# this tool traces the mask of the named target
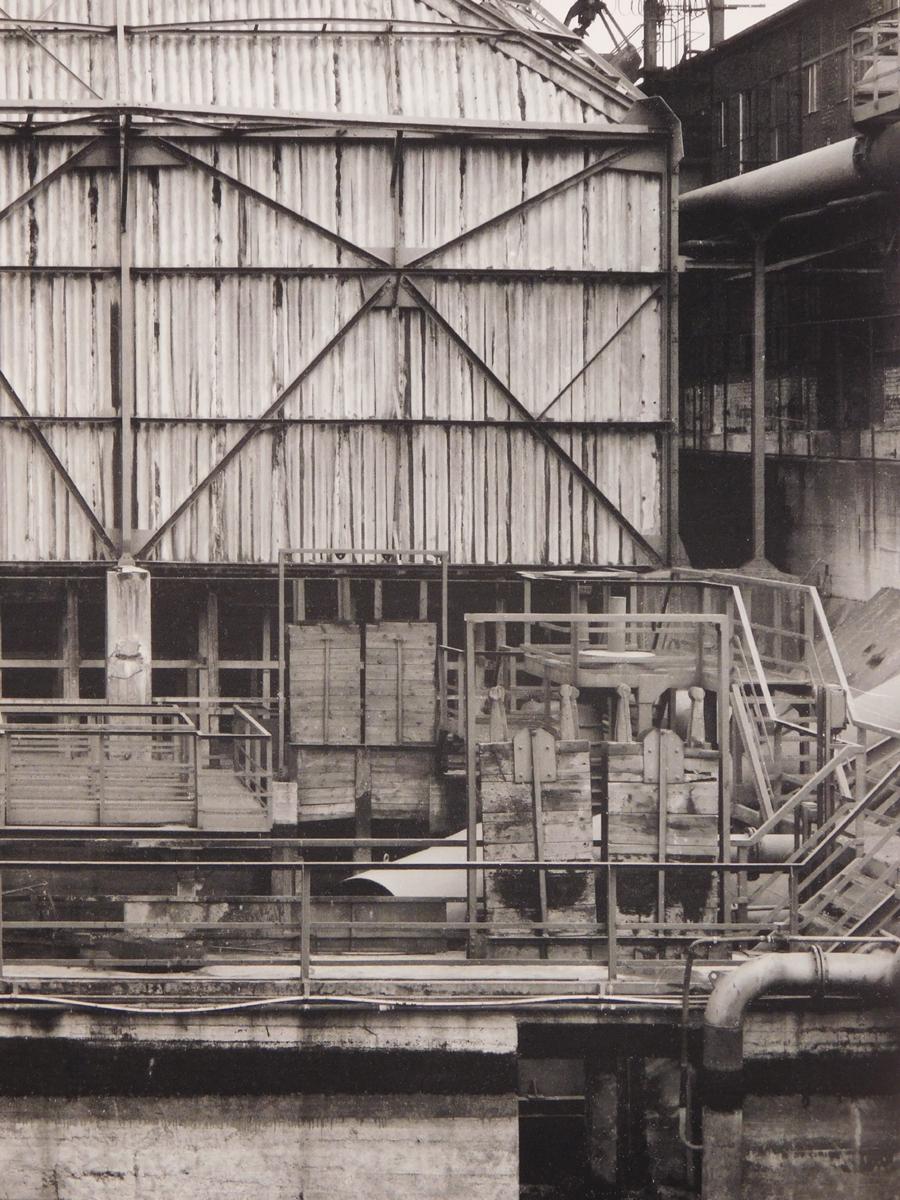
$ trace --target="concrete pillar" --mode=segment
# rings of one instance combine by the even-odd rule
[[[617,1146],[618,1100],[614,1065],[595,1053],[586,1059],[586,1115],[590,1184],[598,1195],[608,1194],[615,1188],[617,1173]]]
[[[740,1200],[742,1192],[743,1157],[743,1112],[740,1106],[718,1109],[707,1106],[703,1111],[703,1131],[702,1200],[722,1200],[726,1197]]]
[[[107,623],[106,696],[110,703],[122,705],[150,704],[152,697],[151,674],[151,595],[149,571],[131,565],[122,564],[107,573]]]

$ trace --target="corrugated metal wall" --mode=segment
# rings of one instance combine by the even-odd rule
[[[332,341],[385,279],[386,298],[357,321],[148,551],[151,557],[198,562],[271,562],[284,545],[388,545],[443,549],[459,563],[550,563],[647,561],[595,494],[592,480],[646,537],[662,531],[666,308],[659,284],[665,270],[666,141],[639,146],[606,169],[429,257],[408,276],[424,301],[397,287],[389,263],[408,263],[551,186],[562,183],[610,152],[600,143],[412,140],[273,137],[239,142],[185,132],[169,145],[198,159],[130,170],[127,211],[134,247],[135,450],[131,486],[135,548],[150,538],[289,383]],[[113,535],[119,522],[117,354],[121,334],[117,171],[89,165],[65,173],[0,222],[0,367],[104,527]],[[593,109],[542,73],[476,37],[312,37],[282,28],[266,33],[131,33],[126,40],[131,94],[168,103],[580,122],[621,115],[600,87]],[[0,559],[85,559],[100,555],[98,539],[46,455],[25,427],[0,424]],[[0,38],[0,72],[8,65],[6,95],[85,99],[85,91],[45,53],[8,26]],[[0,141],[0,209],[85,143],[58,135]],[[112,32],[40,32],[40,39],[98,91],[113,87]],[[115,4],[60,1],[53,19],[112,23]],[[126,6],[129,21],[184,20],[183,5],[135,0]],[[389,10],[393,20],[450,21],[450,13],[405,0]],[[195,20],[244,16],[247,4],[192,5]],[[373,17],[374,4],[347,4],[333,15]],[[544,423],[560,452],[529,424],[553,401]],[[297,15],[297,4],[267,5],[271,17]],[[305,223],[266,204],[266,197],[302,214]],[[646,421],[647,431],[592,424]],[[16,413],[9,395],[1,393],[0,418]],[[37,15],[20,4],[16,18]]]

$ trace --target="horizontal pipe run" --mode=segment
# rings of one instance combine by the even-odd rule
[[[733,232],[735,221],[742,221],[746,226],[765,225],[781,217],[833,201],[885,189],[892,190],[900,187],[900,125],[892,125],[870,137],[854,137],[688,192],[681,197],[680,208],[686,226],[709,234],[711,228],[721,225]]]

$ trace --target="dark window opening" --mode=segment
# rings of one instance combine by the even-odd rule
[[[198,654],[198,623],[201,606],[206,604],[206,590],[184,583],[172,585],[164,583],[153,586],[151,624],[152,650],[154,660],[195,659]]]
[[[59,697],[59,672],[51,668],[14,668],[4,667],[2,671],[2,693],[5,698],[14,699],[54,699]]]
[[[79,653],[82,658],[103,659],[106,654],[106,611],[105,600],[102,596],[88,595],[80,595],[78,602]]]
[[[178,698],[196,695],[196,686],[193,681],[196,677],[196,672],[185,669],[165,668],[152,668],[152,691],[154,699],[169,697]]]
[[[106,677],[104,668],[80,668],[79,673],[79,695],[82,700],[104,700],[106,696]]]
[[[417,580],[385,580],[382,587],[382,618],[387,621],[416,621],[419,616],[419,584]]]
[[[339,609],[339,602],[338,598],[339,582],[334,579],[306,579],[303,584],[305,615],[304,620],[309,621],[338,621]],[[300,619],[300,615],[296,614],[295,619]]]
[[[63,614],[60,602],[34,601],[4,601],[2,609],[2,650],[4,658],[59,658],[59,647],[62,628]]]

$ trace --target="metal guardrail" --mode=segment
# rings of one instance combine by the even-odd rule
[[[3,701],[0,705],[0,823],[10,825],[106,825],[155,823],[199,825],[202,794],[201,771],[214,766],[229,772],[258,802],[271,821],[272,791],[271,736],[244,707],[197,701],[184,705],[114,706],[102,704]],[[207,720],[212,712],[216,731],[201,732],[186,710],[203,706]],[[230,731],[220,728],[223,721],[231,725]]]
[[[900,114],[900,7],[872,17],[850,30],[851,111],[854,122],[891,119]]]
[[[266,963],[297,964],[305,993],[311,988],[313,949],[342,957],[366,960],[365,943],[390,943],[391,954],[422,955],[422,941],[429,941],[433,954],[451,954],[454,960],[482,964],[492,939],[506,939],[542,958],[549,947],[565,944],[567,960],[577,959],[580,947],[585,961],[596,961],[595,946],[604,946],[609,977],[615,979],[623,955],[639,947],[644,958],[655,949],[659,958],[702,937],[739,934],[762,939],[769,930],[764,919],[741,922],[701,916],[694,920],[651,920],[620,905],[623,884],[633,891],[636,876],[706,877],[708,894],[713,897],[724,874],[739,878],[751,872],[781,876],[795,915],[802,863],[595,861],[590,860],[527,862],[511,860],[428,863],[429,871],[465,873],[476,892],[489,872],[511,872],[534,881],[535,896],[538,878],[593,875],[602,918],[592,923],[561,910],[544,922],[526,913],[518,921],[487,919],[482,901],[473,918],[414,918],[415,898],[403,898],[405,917],[377,918],[379,904],[387,913],[399,901],[333,891],[335,873],[358,873],[358,861],[260,859],[256,857],[203,858],[177,849],[171,858],[152,858],[2,857],[0,867],[7,884],[7,904],[0,911],[0,975],[17,941],[24,938],[31,952],[15,956],[24,967],[57,964],[151,969],[180,962],[194,965]],[[20,873],[36,871],[59,878],[139,871],[145,888],[147,874],[188,875],[202,871],[208,879],[245,870],[270,872],[283,882],[271,893],[221,893],[213,886],[208,900],[176,895],[103,895],[104,908],[123,906],[122,918],[61,918],[45,911],[39,916],[9,916],[9,898],[21,894]],[[421,863],[401,861],[379,863],[379,872],[422,871]],[[342,904],[366,915],[329,917],[322,912]],[[126,951],[129,940],[142,952],[113,956],[109,942]],[[435,897],[421,900],[425,914],[433,914]],[[316,879],[333,887],[330,896],[312,886]],[[68,958],[59,954],[68,935],[73,952]],[[93,954],[77,947],[78,936],[95,949]],[[223,853],[231,850],[231,841],[214,843]],[[288,850],[297,843],[287,839],[278,843]],[[73,902],[57,895],[57,907]],[[260,919],[253,919],[252,907],[260,906]],[[223,909],[231,911],[224,919],[214,919]],[[34,948],[45,937],[45,952]],[[313,839],[303,840],[308,853]],[[161,912],[149,915],[155,903]]]

